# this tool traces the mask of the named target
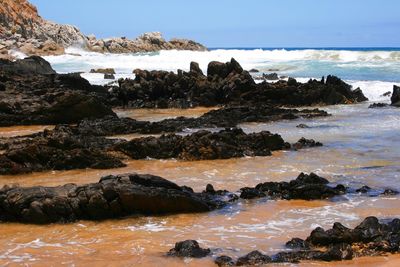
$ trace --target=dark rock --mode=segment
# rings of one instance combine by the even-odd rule
[[[369,108],[381,108],[389,106],[389,104],[385,103],[374,103],[370,105]]]
[[[254,188],[250,188],[246,187],[247,188],[242,188],[241,191],[240,198],[245,199],[250,199],[266,197],[266,194]]]
[[[328,198],[343,194],[347,192],[347,190],[344,186],[340,185],[333,187],[328,185],[329,181],[313,173],[309,175],[302,173],[296,179],[289,182],[269,182],[258,184],[255,188],[260,191],[271,197],[275,198],[292,199],[303,199],[305,200],[322,199]]]
[[[381,95],[383,97],[388,97],[392,95],[392,92],[389,91]]]
[[[300,124],[295,127],[300,128],[306,129],[307,128],[311,128],[311,127],[305,124]]]
[[[358,193],[367,193],[372,189],[368,186],[363,186],[355,191]]]
[[[252,69],[248,71],[251,73],[257,73],[261,72],[257,69]]]
[[[17,60],[13,62],[12,61],[2,60],[0,62],[0,70],[3,71],[21,75],[25,74],[34,75],[32,74],[47,75],[54,74],[56,73],[48,62],[42,58],[38,56],[31,56],[26,58]]]
[[[194,73],[193,74],[202,76],[204,75],[197,62],[191,62],[190,65],[190,73]]]
[[[312,139],[305,139],[303,136],[299,141],[294,144],[293,145],[292,147],[297,150],[300,149],[316,147],[320,147],[324,145],[323,144]]]
[[[68,127],[58,126],[55,130],[49,131],[48,130],[30,137],[21,138],[14,143],[12,142],[6,146],[4,153],[0,154],[0,174],[18,174],[36,171],[53,170],[62,170],[87,168],[106,169],[126,166],[119,159],[107,152],[108,149],[119,141],[98,137],[80,135],[76,133]]]
[[[272,262],[272,260],[270,256],[265,255],[258,251],[253,251],[248,254],[244,256],[239,258],[236,263],[237,266],[259,265],[262,265],[267,264]]]
[[[400,194],[399,193],[399,192],[393,189],[385,189],[383,193],[382,194],[386,196],[391,196]]]
[[[6,61],[5,65],[0,65],[0,80],[4,80],[6,85],[4,90],[0,92],[0,98],[2,102],[7,103],[7,109],[1,108],[0,113],[0,126],[24,125],[39,124],[76,123],[85,118],[100,118],[107,115],[116,116],[109,106],[105,104],[108,92],[105,88],[97,86],[93,86],[86,80],[80,77],[79,74],[55,74],[51,68],[49,63],[38,57],[31,57],[14,63]]]
[[[208,66],[207,77],[202,74],[195,63],[192,63],[191,71],[187,73],[180,70],[177,74],[172,72],[135,70],[136,79],[122,79],[119,83],[119,88],[114,88],[111,98],[116,99],[122,104],[122,99],[118,95],[125,95],[128,106],[135,107],[157,107],[162,103],[164,107],[184,107],[229,105],[233,106],[242,105],[253,106],[271,104],[275,105],[298,106],[325,104],[342,104],[360,102],[366,99],[358,88],[352,92],[352,87],[335,76],[328,76],[326,82],[311,80],[303,85],[290,77],[288,81],[281,81],[274,83],[263,82],[257,85],[249,72],[243,70],[237,60],[233,59],[228,63],[210,62]]]
[[[292,249],[299,249],[303,250],[311,248],[310,247],[309,243],[302,239],[298,238],[293,238],[292,240],[288,241],[285,245],[287,248]]]
[[[393,87],[393,91],[391,99],[391,105],[393,106],[400,107],[400,87],[395,85]]]
[[[197,241],[193,240],[185,240],[187,241],[178,242],[176,243],[174,248],[170,250],[167,254],[169,256],[179,257],[198,258],[202,258],[207,256],[211,253],[210,249],[204,249],[200,247]]]
[[[223,255],[218,257],[217,257],[214,262],[220,267],[229,266],[234,266],[235,264],[234,260],[231,257]]]
[[[70,222],[83,219],[88,220],[99,220],[140,214],[148,215],[179,213],[205,212],[221,206],[217,196],[187,191],[174,184],[159,177],[148,176],[142,177],[136,174],[125,174],[127,175],[110,176],[104,177],[97,183],[79,186],[72,184],[55,187],[30,187],[26,188],[5,186],[0,191],[0,221],[7,222],[17,222],[39,224],[45,224],[57,222]],[[178,256],[187,256],[196,257],[209,255],[210,251],[206,249],[200,249],[195,241],[177,243],[175,248]],[[146,183],[141,182],[137,181],[146,181]]]
[[[104,74],[104,79],[115,79],[115,76],[112,74]]]
[[[272,73],[270,74],[263,74],[263,78],[267,80],[279,80],[279,77],[277,73]]]
[[[249,156],[267,156],[271,155],[271,151],[284,149],[288,146],[280,136],[269,132],[264,132],[249,134],[245,134],[242,129],[235,128],[233,129],[228,129],[215,133],[203,130],[184,137],[179,135],[171,134],[158,137],[151,137],[135,139],[126,143],[118,144],[117,149],[134,159],[153,158],[163,159],[170,158],[176,158],[184,160],[199,160],[222,159]]]

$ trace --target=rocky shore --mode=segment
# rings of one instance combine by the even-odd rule
[[[119,87],[113,88],[113,94],[123,106],[138,108],[184,108],[200,106],[211,107],[221,105],[241,105],[254,106],[266,104],[274,105],[297,106],[325,105],[346,104],[362,102],[368,100],[359,88],[355,89],[335,76],[329,76],[319,81],[313,80],[303,84],[291,78],[287,81],[282,80],[275,83],[264,82],[257,84],[249,72],[244,70],[236,60],[232,58],[230,62],[225,63],[217,62],[210,62],[208,66],[207,75],[203,74],[196,62],[191,63],[189,72],[178,70],[178,73],[163,71],[134,70],[135,79],[127,79],[119,80]]]
[[[204,51],[208,49],[204,46],[191,40],[183,39],[174,39],[167,41],[162,37],[161,33],[156,32],[144,34],[135,39],[131,40],[124,37],[119,38],[99,39],[92,35],[88,36],[84,35],[76,26],[59,24],[43,19],[39,14],[37,8],[26,0],[2,0],[0,7],[0,58],[13,59],[11,51],[20,51],[27,55],[36,55],[40,56],[53,55],[60,55],[65,53],[65,49],[71,46],[78,46],[89,51],[105,53],[124,53],[149,52],[163,50],[191,50]]]
[[[4,186],[0,191],[0,222],[16,222],[36,224],[71,222],[78,220],[101,220],[136,215],[148,215],[203,212],[219,209],[240,199],[248,199],[249,193],[247,189],[241,189],[241,195],[224,190],[215,190],[212,185],[207,185],[206,190],[197,194],[190,187],[178,185],[158,176],[135,174],[127,174],[123,175],[102,177],[98,183],[82,185],[68,184],[56,187],[44,187],[40,186],[34,187]],[[298,178],[288,183],[283,182],[268,186],[263,184],[263,190],[267,193],[256,197],[266,197],[268,193],[275,199],[325,199],[353,191],[340,184],[332,188],[327,180],[314,174],[307,175],[302,173]],[[324,244],[322,240],[329,240],[331,231],[325,232],[318,230],[320,234],[306,239],[309,244]]]

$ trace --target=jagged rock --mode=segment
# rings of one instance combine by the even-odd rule
[[[0,126],[4,126],[34,124],[39,124],[76,123],[81,120],[87,118],[100,118],[106,116],[116,116],[109,106],[104,103],[108,93],[104,87],[98,86],[93,86],[86,80],[82,78],[77,74],[55,74],[49,63],[39,57],[31,57],[14,62],[4,61],[0,61],[0,84],[2,84],[0,92],[0,98],[2,102],[7,103],[7,108],[0,109]]]
[[[369,256],[384,256],[388,253],[399,254],[400,232],[400,219],[395,219],[386,223],[382,223],[375,217],[368,217],[359,225],[353,229],[348,228],[337,222],[334,224],[332,229],[326,231],[319,227],[312,231],[309,237],[305,240],[296,237],[287,243],[287,247],[294,250],[280,252],[271,256],[265,255],[258,251],[251,252],[245,256],[239,258],[236,263],[229,256],[219,256],[215,262],[220,266],[238,266],[247,265],[245,266],[264,265],[270,263],[298,263],[301,261],[337,261],[350,260],[356,257]],[[230,264],[224,265],[225,261]]]
[[[60,126],[53,130],[48,130],[30,137],[23,138],[19,141],[8,143],[3,145],[5,149],[4,153],[0,154],[0,175],[9,174],[17,174],[26,173],[34,171],[55,170],[62,170],[88,168],[106,169],[125,166],[119,159],[106,152],[106,150],[119,141],[109,139],[82,135],[78,135],[69,128]]]
[[[207,256],[211,253],[211,249],[205,249],[200,247],[197,241],[193,240],[185,240],[187,241],[178,242],[176,243],[174,248],[170,250],[167,254],[169,256],[179,257],[198,258],[202,258]]]
[[[272,258],[266,255],[265,255],[258,251],[254,251],[244,256],[239,258],[236,263],[236,266],[240,266],[257,265],[262,265],[267,264],[272,262]]]
[[[256,73],[261,72],[257,69],[250,69],[249,72],[252,73]]]
[[[262,77],[267,80],[279,80],[279,77],[277,73],[266,74],[264,73]]]
[[[239,123],[250,122],[268,122],[291,119],[321,117],[330,116],[327,112],[317,109],[310,110],[306,109],[299,110],[295,109],[287,109],[268,106],[258,106],[256,107],[237,107],[223,108],[208,112],[197,118],[190,118],[180,117],[173,119],[168,119],[157,122],[138,121],[130,118],[118,118],[114,116],[105,117],[100,119],[92,120],[85,120],[78,124],[78,129],[82,134],[101,135],[112,135],[138,133],[145,134],[156,134],[174,132],[180,132],[188,128],[217,128],[236,127]]]
[[[271,155],[271,151],[287,148],[288,146],[280,136],[269,132],[264,132],[249,134],[245,134],[240,128],[223,130],[217,133],[202,130],[187,136],[183,136],[172,134],[159,137],[151,137],[135,139],[117,146],[117,149],[134,159],[153,158],[163,159],[168,158],[176,158],[184,160],[199,160],[224,159],[247,156],[266,156]]]
[[[303,173],[301,173],[296,179],[289,182],[272,182],[260,183],[253,189],[273,198],[292,199],[303,199],[305,200],[322,199],[333,197],[339,195],[345,194],[347,191],[346,187],[342,185],[338,185],[334,187],[328,185],[329,181],[313,173],[308,175]]]
[[[306,148],[319,147],[323,146],[323,144],[312,139],[307,139],[303,137],[299,140],[299,141],[292,145],[292,149],[293,148],[296,150],[302,149]]]
[[[400,107],[400,87],[395,85],[393,87],[393,91],[391,99],[391,105],[393,106]]]
[[[389,91],[381,95],[383,97],[388,97],[392,95],[392,92]]]
[[[24,188],[16,186],[12,187],[6,186],[0,189],[0,221],[7,222],[17,222],[39,224],[45,224],[57,222],[71,222],[82,219],[89,220],[99,220],[134,215],[151,215],[177,213],[207,212],[218,207],[219,203],[218,196],[211,195],[204,193],[195,193],[157,176],[133,174],[109,176],[101,178],[99,182],[80,186],[73,184],[55,187],[32,187]],[[177,253],[183,256],[189,255],[198,256],[205,254],[208,250],[197,248],[193,242],[185,242],[178,245]]]
[[[227,105],[236,106],[240,105],[253,106],[271,104],[275,105],[302,106],[325,104],[344,104],[360,102],[367,100],[359,88],[353,91],[351,86],[334,76],[328,76],[326,80],[319,81],[311,80],[303,85],[292,78],[287,81],[282,80],[275,83],[264,82],[257,85],[249,72],[243,70],[236,60],[232,59],[229,63],[213,62],[209,63],[206,77],[199,70],[187,72],[180,71],[176,72],[135,70],[136,79],[123,79],[119,81],[119,88],[112,88],[115,98],[131,107],[181,107],[210,106]],[[124,96],[124,102],[120,96]]]

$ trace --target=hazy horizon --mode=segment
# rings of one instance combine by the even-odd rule
[[[215,1],[207,0],[200,2],[190,2],[179,0],[164,1],[158,0],[153,1],[151,5],[147,2],[136,2],[125,0],[117,0],[113,2],[102,0],[89,0],[81,1],[75,0],[63,1],[31,0],[38,8],[42,17],[60,23],[72,24],[79,28],[86,34],[94,34],[99,38],[122,36],[133,38],[145,32],[158,31],[162,32],[165,38],[179,37],[192,39],[202,43],[209,47],[250,47],[254,48],[269,47],[277,48],[288,47],[309,48],[332,47],[400,47],[400,20],[398,13],[400,6],[400,1],[390,0],[379,1],[375,0],[356,0],[352,1],[338,0],[334,2],[306,0],[301,1],[293,0],[272,1],[252,0],[245,2],[234,2],[226,0]]]

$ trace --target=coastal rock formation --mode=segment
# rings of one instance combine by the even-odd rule
[[[117,145],[117,149],[134,159],[142,159],[147,157],[160,159],[175,158],[185,160],[201,160],[224,159],[248,156],[266,156],[271,155],[271,151],[284,149],[290,147],[279,135],[265,132],[246,134],[241,129],[235,128],[233,129],[228,129],[215,133],[203,130],[197,132],[187,136],[182,136],[173,134],[163,135],[160,137],[151,137],[135,139],[128,142]]]
[[[198,63],[192,63],[190,71],[186,72],[180,70],[176,73],[164,71],[156,71],[134,70],[135,79],[125,79],[119,80],[119,88],[112,88],[114,98],[119,100],[122,105],[133,107],[156,107],[161,108],[176,107],[183,108],[199,106],[206,106],[229,105],[235,106],[242,105],[263,105],[268,104],[294,106],[305,106],[321,104],[344,104],[360,102],[367,100],[359,88],[353,91],[351,86],[334,76],[329,76],[321,81],[311,80],[305,84],[299,83],[293,79],[271,83],[264,82],[256,85],[249,72],[245,71],[233,57],[229,63],[213,62],[209,63],[206,77],[197,67]]]
[[[0,58],[4,58],[11,59],[12,57],[9,52],[12,50],[18,50],[28,55],[57,55],[64,54],[66,48],[73,46],[79,46],[85,49],[97,52],[122,53],[145,52],[174,49],[181,50],[196,50],[203,51],[207,50],[204,46],[191,40],[181,39],[173,39],[168,42],[163,39],[160,33],[146,33],[134,40],[130,40],[123,37],[110,39],[98,40],[93,36],[86,37],[78,28],[71,25],[63,25],[48,21],[39,16],[37,8],[26,0],[1,0],[0,11]]]
[[[16,222],[40,224],[45,224],[57,222],[72,222],[78,220],[99,220],[122,217],[132,215],[153,215],[177,213],[205,212],[222,208],[239,200],[237,194],[224,190],[214,190],[213,185],[208,185],[203,192],[195,193],[192,188],[178,185],[158,176],[137,174],[114,175],[102,177],[99,182],[80,186],[72,184],[54,187],[46,187],[38,186],[25,188],[17,186],[4,186],[0,191],[0,222]],[[289,196],[293,199],[319,199],[331,197],[337,194],[343,194],[347,191],[327,186],[327,180],[314,174],[307,175],[302,174],[295,180],[290,182],[291,189],[284,188],[284,182],[276,183],[275,187],[266,193],[285,199]],[[174,249],[169,252],[170,256],[187,257],[202,257],[209,254],[209,250],[200,248],[196,242],[190,241],[178,243]],[[300,240],[297,244],[303,242],[307,248],[317,242],[316,234],[305,241]],[[249,199],[244,197],[242,188],[242,199]],[[279,189],[279,184],[284,189]],[[312,198],[308,197],[309,193]]]
[[[181,213],[206,212],[219,207],[222,202],[218,199],[222,196],[213,195],[206,193],[194,193],[189,187],[181,187],[160,177],[150,175],[126,174],[127,175],[108,176],[101,178],[99,182],[80,186],[73,184],[55,187],[36,187],[24,188],[16,186],[6,186],[0,189],[0,221],[7,222],[17,222],[37,224],[45,224],[57,222],[71,222],[82,219],[89,220],[99,220],[140,214],[149,215]],[[179,251],[185,250],[186,246],[178,247]]]
[[[312,231],[309,237],[305,240],[297,238],[293,239],[285,245],[293,251],[284,251],[271,256],[266,255],[258,251],[254,251],[240,258],[235,262],[230,256],[220,256],[215,261],[218,266],[247,266],[262,265],[270,263],[298,263],[305,260],[322,261],[335,261],[350,260],[357,257],[368,256],[383,256],[389,253],[395,254],[399,253],[400,239],[400,219],[395,219],[385,222],[381,222],[375,217],[367,217],[364,221],[353,229],[348,228],[338,222],[333,225],[332,229],[326,231],[319,227]]]
[[[64,53],[64,48],[75,44],[86,44],[86,38],[77,28],[70,25],[61,25],[45,20],[39,16],[37,8],[25,0],[2,0],[0,7],[0,50],[4,51],[15,50],[19,50],[29,55],[58,55]]]
[[[102,136],[106,136],[137,133],[146,134],[155,134],[179,132],[189,128],[193,129],[198,128],[220,128],[237,127],[239,123],[252,122],[269,122],[283,120],[289,120],[303,118],[312,118],[329,116],[328,112],[318,109],[288,109],[269,106],[258,106],[254,107],[228,107],[210,111],[197,118],[192,118],[180,117],[172,119],[167,119],[157,122],[139,121],[129,118],[118,118],[114,116],[108,116],[103,118],[91,120],[84,120],[76,126],[81,134],[86,134]]]
[[[395,85],[394,84],[393,91],[391,99],[391,105],[393,106],[400,107],[400,87]]]
[[[163,50],[185,50],[206,51],[207,49],[206,47],[198,43],[191,40],[183,39],[174,39],[167,41],[163,38],[161,32],[149,32],[151,33],[146,33],[133,40],[125,38],[126,37],[116,38],[102,39],[98,40],[93,36],[88,36],[88,46],[89,50],[96,52],[106,53],[120,53],[151,52]]]
[[[35,56],[13,62],[5,60],[0,61],[0,126],[40,124],[75,123],[86,118],[100,118],[106,116],[116,116],[114,112],[104,103],[108,93],[104,87],[98,86],[93,86],[86,80],[82,78],[77,74],[56,74],[48,62],[39,57]]]
[[[0,156],[0,175],[9,174],[18,174],[36,171],[53,170],[61,170],[90,168],[105,169],[125,166],[119,159],[111,155],[107,150],[119,140],[113,140],[76,134],[68,127],[60,126],[53,130],[45,130],[44,132],[28,137],[16,139],[12,142],[6,142],[0,146],[5,150]]]

